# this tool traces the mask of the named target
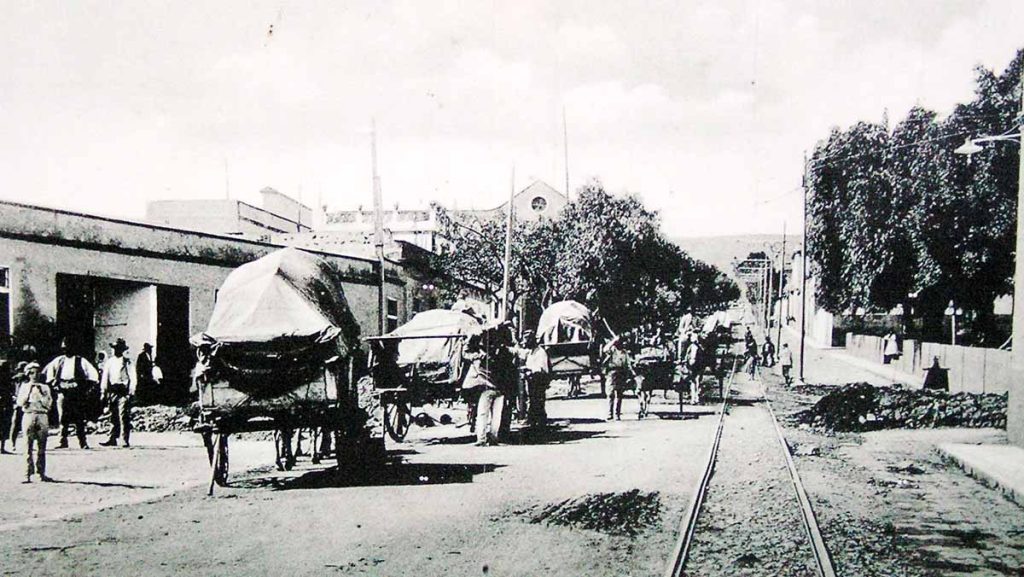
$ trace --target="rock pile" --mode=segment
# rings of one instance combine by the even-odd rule
[[[588,495],[545,506],[530,517],[530,523],[545,523],[593,530],[612,535],[625,536],[636,536],[640,531],[657,523],[660,517],[660,496],[658,492],[641,492],[637,488],[623,493],[605,493]]]
[[[132,407],[132,430],[140,432],[189,432],[193,430],[194,422],[193,418],[186,414],[186,410],[180,407],[159,405]],[[108,432],[110,427],[109,420],[105,414],[97,424],[97,432]]]
[[[834,390],[823,397],[812,407],[795,415],[796,420],[800,423],[837,431],[858,431],[887,428],[980,427],[1006,428],[1007,394],[946,393],[942,391],[912,390],[897,386],[881,388],[865,383],[853,383]]]

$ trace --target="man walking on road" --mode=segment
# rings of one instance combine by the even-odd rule
[[[30,483],[32,475],[38,471],[41,480],[47,482],[51,480],[46,474],[46,448],[49,425],[48,414],[52,405],[52,396],[50,388],[39,380],[40,367],[38,363],[32,362],[26,366],[25,371],[28,380],[22,384],[19,390],[17,404],[24,411],[23,421],[27,444],[27,462],[26,483]]]
[[[118,338],[116,342],[111,345],[113,354],[104,365],[101,380],[101,393],[102,397],[109,408],[111,427],[109,439],[100,445],[107,446],[117,446],[117,437],[122,435],[125,448],[130,447],[131,417],[130,413],[132,401],[136,391],[136,380],[131,365],[131,361],[125,356],[128,346],[123,338]]]
[[[779,356],[779,362],[781,366],[782,374],[785,384],[789,385],[792,381],[791,371],[794,363],[792,351],[790,349],[787,343],[783,343]]]
[[[88,449],[85,426],[87,418],[89,399],[89,388],[96,385],[99,380],[99,375],[95,367],[85,358],[71,352],[70,341],[66,338],[61,341],[61,354],[48,363],[43,371],[45,381],[55,390],[61,434],[59,448],[67,448],[70,428],[73,424],[80,448]]]
[[[632,364],[620,338],[614,338],[610,344],[604,364],[604,371],[608,376],[610,387],[608,414],[608,420],[621,420],[622,396],[626,390],[630,388],[636,377]]]

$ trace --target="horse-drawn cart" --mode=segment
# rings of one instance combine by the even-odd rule
[[[404,440],[413,421],[412,408],[441,401],[453,401],[459,398],[464,367],[463,350],[469,337],[482,331],[481,322],[475,317],[460,311],[436,309],[418,313],[406,324],[385,335],[366,338],[371,347],[371,370],[372,386],[379,396],[384,410],[384,426],[388,436],[398,443]]]
[[[290,441],[294,432],[304,428],[314,431],[314,457],[326,456],[332,447],[340,468],[355,468],[383,463],[384,453],[382,420],[379,403],[371,391],[358,390],[351,379],[351,355],[357,349],[359,328],[348,308],[337,272],[330,264],[309,253],[294,249],[284,249],[242,266],[231,273],[223,283],[207,330],[191,338],[199,359],[194,377],[199,423],[195,430],[203,436],[212,470],[211,493],[215,484],[227,484],[229,466],[228,441],[231,434],[260,431],[274,431],[278,468],[289,469],[295,463]]]
[[[593,338],[591,313],[586,307],[575,301],[567,300],[554,303],[544,310],[538,322],[537,333],[537,341],[545,350],[549,358],[551,379],[568,379],[570,384],[568,396],[575,396],[580,393],[581,376],[599,373],[599,349]]]

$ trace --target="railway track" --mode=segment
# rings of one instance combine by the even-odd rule
[[[725,419],[730,406],[735,400],[732,391],[736,370],[735,361],[726,387],[719,413],[719,418],[707,456],[703,473],[680,526],[679,537],[664,572],[665,577],[680,577],[688,575],[687,564],[697,531],[700,514],[706,502],[718,459]],[[757,378],[761,399],[767,411],[781,447],[800,512],[804,531],[811,550],[817,575],[821,577],[834,577],[836,574],[827,545],[823,538],[813,509],[797,470],[782,428],[774,412],[763,381]]]

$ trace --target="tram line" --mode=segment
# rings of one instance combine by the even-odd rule
[[[686,565],[689,558],[700,514],[708,495],[710,484],[713,478],[727,412],[731,402],[731,391],[738,361],[734,360],[732,369],[719,411],[719,418],[707,456],[703,473],[680,525],[679,536],[664,573],[664,577],[683,577],[687,575]],[[813,554],[816,570],[819,577],[835,577],[836,574],[830,553],[822,535],[813,507],[807,495],[782,428],[772,407],[764,381],[759,376],[757,380],[760,386],[764,404],[769,414],[782,449],[801,513],[804,529]]]

